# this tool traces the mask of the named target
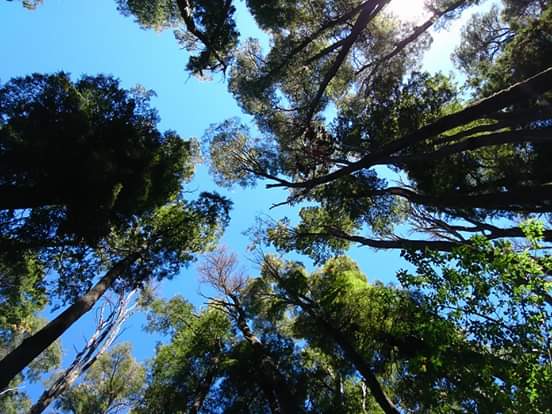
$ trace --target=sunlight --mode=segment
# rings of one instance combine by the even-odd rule
[[[423,21],[427,17],[428,13],[424,6],[424,0],[392,0],[386,8],[386,11],[396,16],[401,20],[416,23]]]

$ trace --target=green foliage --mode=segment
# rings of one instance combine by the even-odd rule
[[[417,275],[401,272],[400,280],[409,291],[367,283],[357,266],[346,258],[331,259],[318,271],[309,276],[299,264],[268,261],[260,281],[255,281],[254,297],[265,305],[264,315],[270,315],[273,309],[282,314],[282,303],[294,311],[293,336],[330,355],[341,355],[345,362],[360,370],[359,358],[368,363],[385,384],[389,395],[405,410],[432,412],[498,412],[521,411],[544,412],[550,403],[544,390],[549,387],[549,327],[550,285],[542,275],[550,272],[544,259],[531,257],[528,252],[518,253],[503,245],[494,248],[482,240],[470,247],[464,247],[449,257],[435,254],[410,253],[408,257],[419,267]]]
[[[129,407],[141,398],[145,379],[145,369],[131,356],[131,345],[125,343],[102,355],[98,359],[86,373],[83,381],[63,394],[56,403],[56,407],[63,412],[78,414],[116,413],[126,412]]]
[[[471,244],[459,248],[451,254],[435,254],[409,253],[405,256],[418,268],[416,274],[404,271],[398,275],[402,283],[424,295],[432,307],[464,331],[470,343],[485,351],[491,364],[480,372],[490,376],[494,383],[481,389],[481,395],[474,400],[474,409],[483,409],[493,411],[515,411],[546,412],[551,402],[544,390],[550,387],[550,336],[552,328],[549,324],[552,286],[547,278],[551,271],[549,256],[535,256],[528,250],[518,251],[508,242],[491,243],[481,238],[475,238]],[[538,229],[537,223],[527,223],[526,228]]]
[[[47,302],[46,290],[44,285],[43,278],[44,271],[42,265],[30,253],[18,258],[7,257],[5,256],[0,259],[0,326],[4,329],[8,328],[14,331],[29,331],[30,327],[26,325],[34,316],[39,311],[44,307]]]
[[[225,71],[231,59],[233,50],[236,46],[238,34],[233,16],[236,10],[231,1],[225,0],[198,0],[194,1],[180,0],[116,0],[118,9],[123,15],[135,17],[138,24],[145,28],[152,28],[156,30],[161,30],[174,27],[176,40],[191,54],[186,68],[193,74],[203,76],[203,71]]]
[[[18,414],[23,412],[27,412],[31,407],[32,403],[26,394],[20,391],[11,391],[4,395],[0,396],[0,412],[7,414]],[[14,384],[17,386],[18,384]]]
[[[66,236],[93,241],[106,234],[112,225],[122,225],[133,215],[148,211],[179,195],[182,182],[190,177],[192,171],[190,143],[184,142],[173,132],[160,133],[156,127],[158,120],[157,112],[149,107],[149,99],[153,93],[138,89],[127,91],[120,88],[117,80],[107,76],[85,76],[73,83],[65,72],[52,75],[35,75],[13,79],[0,88],[0,138],[2,142],[0,177],[0,190],[3,194],[0,208],[4,210],[29,209],[30,214],[17,225],[3,224],[3,234],[30,233],[35,245],[40,233],[47,233],[42,237]]]
[[[214,309],[207,309],[197,315],[193,311],[193,307],[181,297],[176,297],[167,302],[157,300],[152,303],[151,311],[148,315],[148,330],[163,333],[171,338],[170,343],[158,346],[155,358],[151,364],[150,378],[143,400],[135,411],[139,412],[180,413],[188,412],[202,390],[202,384],[209,389],[225,363],[222,359],[224,348],[224,342],[228,340],[230,333],[230,322],[223,313]]]

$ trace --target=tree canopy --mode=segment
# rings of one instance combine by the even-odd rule
[[[145,29],[174,30],[176,40],[188,53],[187,71],[202,78],[219,73],[246,116],[210,125],[203,138],[204,158],[219,187],[264,185],[288,190],[288,197],[273,207],[300,206],[298,219],[257,219],[252,248],[259,252],[255,277],[241,268],[237,255],[216,245],[230,218],[231,200],[211,191],[188,197],[184,188],[200,158],[195,140],[184,141],[175,131],[158,131],[159,114],[148,104],[155,93],[139,86],[126,91],[115,78],[104,74],[74,80],[65,72],[15,77],[0,87],[0,410],[10,413],[43,408],[53,400],[62,413],[387,413],[549,413],[552,401],[547,390],[552,389],[552,276],[550,215],[552,211],[552,3],[547,0],[501,0],[469,16],[452,59],[458,74],[433,72],[422,63],[434,37],[461,16],[484,3],[480,0],[426,0],[421,22],[403,21],[390,11],[389,0],[246,0],[243,6],[269,40],[240,39],[236,0],[115,0],[116,9]],[[59,337],[111,291],[123,298],[140,289],[148,315],[145,330],[161,339],[151,360],[143,364],[132,357],[130,344],[107,350],[126,315],[95,331],[83,352],[34,407],[19,384],[40,379],[60,363]],[[407,264],[389,285],[368,277],[346,253],[352,244],[399,251]],[[149,295],[149,284],[174,277],[198,256],[205,253],[196,269],[203,286],[204,306],[194,306],[181,294],[167,299]],[[46,305],[66,306],[48,322],[38,318]],[[313,259],[315,269],[286,256],[295,252]],[[35,8],[41,1],[22,1],[24,7]]]
[[[222,250],[208,257],[201,270],[204,280],[213,286],[218,295],[208,298],[208,307],[198,313],[182,298],[154,302],[148,327],[168,335],[170,341],[157,349],[143,402],[138,412],[328,412],[506,412],[510,411],[545,412],[551,402],[543,391],[550,386],[549,334],[550,330],[549,283],[540,277],[541,272],[549,272],[548,260],[533,257],[529,251],[515,252],[510,245],[499,242],[493,244],[482,239],[468,247],[462,247],[451,254],[426,256],[413,253],[408,259],[416,266],[416,273],[403,271],[398,275],[405,289],[368,282],[355,263],[345,257],[333,258],[311,274],[298,262],[284,262],[274,257],[265,257],[260,277],[248,279],[239,270],[235,256]]]
[[[355,242],[377,248],[428,248],[446,251],[466,241],[472,233],[484,234],[490,239],[524,236],[516,221],[526,215],[550,212],[550,173],[547,158],[550,135],[550,89],[552,72],[546,32],[550,28],[548,2],[528,1],[524,7],[507,1],[500,10],[494,6],[486,15],[475,15],[464,31],[462,44],[455,53],[455,60],[467,76],[467,94],[449,75],[427,73],[419,64],[430,42],[429,28],[443,26],[475,2],[463,1],[440,1],[429,4],[430,18],[414,28],[385,14],[385,1],[323,2],[325,7],[304,7],[283,26],[270,26],[273,46],[266,54],[257,42],[247,42],[237,53],[229,87],[247,113],[253,115],[261,137],[256,137],[236,121],[221,123],[206,135],[216,176],[219,182],[247,184],[260,178],[269,180],[268,187],[283,187],[291,191],[287,203],[313,202],[301,212],[301,224],[291,229],[286,222],[274,227],[273,242],[284,249],[312,253],[315,243],[337,248]],[[427,234],[434,240],[407,238],[395,230],[405,223],[418,233]],[[496,226],[496,219],[513,219],[512,226]],[[285,6],[274,6],[284,14]]]
[[[162,205],[168,199],[178,196],[182,182],[191,174],[192,147],[190,143],[182,140],[173,132],[160,133],[157,128],[158,115],[148,102],[153,92],[139,88],[129,91],[120,88],[118,80],[108,76],[85,76],[74,83],[65,72],[51,75],[36,74],[11,80],[0,88],[0,130],[2,146],[0,152],[0,183],[3,237],[16,233],[22,239],[27,231],[35,239],[41,237],[65,236],[88,240],[96,240],[107,233],[112,225],[122,224],[133,216]],[[30,211],[20,218],[19,210]]]

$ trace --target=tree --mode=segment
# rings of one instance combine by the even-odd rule
[[[269,404],[271,412],[284,414],[301,412],[301,406],[290,387],[291,378],[287,378],[280,370],[277,363],[272,356],[270,348],[254,333],[249,325],[246,310],[242,303],[241,294],[247,283],[247,278],[239,270],[236,256],[222,249],[206,257],[199,267],[199,272],[204,282],[210,284],[222,297],[212,299],[212,305],[221,309],[228,314],[248,345],[255,373],[259,385]]]
[[[385,16],[385,2],[372,1],[345,3],[331,1],[289,16],[287,6],[274,2],[271,16],[287,16],[278,21],[260,22],[270,28],[274,47],[265,55],[258,44],[250,41],[239,51],[231,73],[230,88],[245,111],[254,117],[262,138],[248,138],[247,129],[229,121],[211,129],[205,138],[211,145],[212,167],[221,181],[249,184],[257,178],[269,179],[268,187],[282,187],[291,190],[286,203],[312,202],[316,206],[303,209],[301,226],[292,228],[284,222],[277,229],[279,238],[270,240],[285,250],[298,249],[309,254],[313,243],[335,250],[354,242],[377,248],[425,248],[446,251],[466,242],[473,233],[484,235],[489,239],[524,237],[518,222],[524,215],[550,212],[550,171],[544,159],[549,159],[551,67],[549,45],[544,39],[550,26],[548,2],[505,2],[504,18],[496,14],[476,20],[465,31],[463,49],[457,52],[458,61],[465,63],[470,85],[481,84],[468,100],[447,76],[422,72],[419,68],[420,57],[429,43],[428,28],[442,26],[476,2],[462,1],[431,1],[428,21],[414,28]],[[404,236],[397,228],[402,224],[426,236],[418,239]],[[390,186],[382,165],[395,172],[401,183]],[[497,218],[513,220],[503,227],[495,225]],[[528,57],[520,56],[521,45],[529,45]],[[254,16],[264,16],[250,2]],[[522,17],[513,11],[522,10]]]
[[[550,287],[545,275],[549,273],[548,258],[533,257],[528,251],[515,252],[509,244],[498,242],[494,245],[480,238],[480,244],[462,247],[451,254],[415,254],[410,258],[417,265],[418,273],[401,272],[400,281],[411,290],[402,290],[377,284],[369,285],[354,263],[345,258],[332,259],[310,276],[298,263],[279,263],[270,257],[265,263],[262,276],[253,282],[251,296],[266,309],[293,309],[295,314],[293,329],[294,337],[306,339],[310,346],[318,347],[331,355],[341,355],[363,376],[368,388],[383,411],[466,412],[491,412],[524,411],[545,412],[550,402],[544,390],[549,387],[550,376],[548,319],[550,311]],[[381,392],[388,395],[383,401]]]
[[[12,351],[0,361],[0,390],[5,389],[11,380],[36,357],[58,338],[78,319],[92,308],[108,289],[113,288],[117,289],[142,287],[148,280],[158,280],[175,275],[182,266],[193,260],[193,254],[207,250],[221,232],[228,220],[229,201],[219,196],[210,194],[202,194],[200,198],[193,202],[178,202],[165,205],[148,216],[136,221],[132,227],[113,235],[110,241],[99,254],[101,261],[96,270],[107,269],[95,285],[84,294],[76,299],[67,309]]]
[[[29,410],[29,414],[41,414],[48,406],[53,401],[69,389],[78,378],[84,373],[108,350],[119,334],[122,326],[131,315],[139,302],[133,302],[133,297],[136,293],[136,289],[128,293],[124,292],[120,294],[118,298],[110,308],[106,316],[107,303],[102,304],[98,313],[96,330],[91,336],[82,350],[78,352],[70,366],[62,373],[56,376],[51,384],[41,395]]]
[[[550,313],[552,309],[551,260],[548,250],[540,254],[543,227],[542,223],[531,221],[525,223],[523,227],[531,244],[521,249],[506,241],[490,242],[480,237],[474,239],[471,244],[454,249],[451,253],[422,254],[414,252],[404,253],[409,261],[415,265],[416,271],[403,270],[399,274],[399,279],[404,286],[423,295],[428,299],[430,306],[464,331],[471,343],[475,343],[495,357],[489,373],[495,384],[488,390],[482,389],[478,383],[471,384],[479,395],[467,406],[467,410],[497,412],[504,411],[546,413],[552,402],[545,390],[551,386],[552,374]]]
[[[133,15],[140,26],[157,30],[175,28],[175,36],[178,41],[188,52],[193,53],[190,57],[186,68],[194,74],[203,76],[204,71],[220,71],[225,72],[230,62],[233,50],[236,46],[238,34],[233,16],[236,10],[231,0],[203,0],[199,1],[179,0],[116,0],[120,12],[127,16]]]
[[[117,346],[112,350],[100,356],[87,372],[83,382],[74,387],[61,396],[60,400],[55,405],[63,412],[79,414],[99,414],[122,413],[127,409],[140,397],[145,378],[145,369],[132,357],[130,344],[126,343]]]
[[[181,298],[155,302],[148,328],[167,334],[170,340],[157,348],[144,398],[135,409],[140,412],[284,412],[280,392],[286,393],[295,410],[307,412],[385,412],[420,411],[434,413],[457,412],[499,412],[518,411],[545,412],[549,402],[543,390],[549,387],[549,319],[550,285],[545,275],[550,273],[548,257],[533,256],[531,250],[517,251],[502,242],[491,243],[481,238],[478,242],[446,254],[413,252],[409,258],[417,267],[417,273],[402,271],[399,277],[405,288],[369,283],[354,262],[345,257],[333,258],[310,275],[300,263],[279,261],[273,257],[266,257],[259,278],[249,279],[242,276],[231,254],[218,252],[203,263],[203,275],[214,284],[220,296],[209,298],[209,306],[199,313]],[[531,223],[527,229],[538,237],[539,227]]]
[[[203,263],[204,270],[212,270],[214,266],[225,273],[219,278],[209,271],[212,280],[221,289],[221,281],[243,300],[239,308],[244,315],[248,329],[238,326],[239,321],[234,304],[230,304],[226,295],[210,299],[208,305],[199,313],[181,297],[175,297],[167,301],[154,301],[149,317],[148,329],[168,335],[168,342],[158,346],[156,354],[150,366],[148,385],[143,400],[134,409],[137,413],[236,412],[262,413],[267,412],[282,412],[291,404],[295,404],[296,412],[331,412],[358,413],[363,405],[362,387],[354,378],[348,365],[341,362],[337,356],[301,346],[292,338],[287,327],[291,323],[284,314],[270,318],[258,311],[246,290],[236,291],[236,268],[232,266],[233,272],[226,265],[234,263],[231,255],[225,251],[224,256],[219,252]],[[274,381],[280,377],[283,382],[279,387],[285,386],[292,395],[293,399],[280,405],[278,386]],[[364,407],[369,406],[364,395]]]
[[[158,116],[155,110],[149,107],[149,99],[154,93],[137,87],[131,91],[121,89],[117,80],[107,76],[84,76],[76,82],[71,81],[68,74],[62,72],[52,75],[35,75],[13,79],[0,88],[0,192],[1,196],[0,209],[4,210],[1,228],[2,237],[19,246],[13,239],[25,240],[32,247],[47,245],[54,238],[94,242],[109,232],[111,226],[126,224],[131,217],[151,210],[180,194],[182,181],[191,175],[191,143],[183,141],[173,132],[160,133],[157,128]]]
[[[224,355],[230,335],[230,323],[225,314],[210,307],[199,313],[195,313],[192,306],[181,297],[175,297],[166,302],[159,300],[153,301],[148,318],[147,331],[163,333],[170,337],[170,342],[159,346],[150,368],[149,380],[143,398],[134,410],[139,413],[157,412],[162,413],[193,413],[204,412],[207,406],[211,403],[208,398],[224,368]]]

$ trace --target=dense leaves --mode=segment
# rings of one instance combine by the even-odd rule
[[[120,12],[125,15],[132,15],[142,27],[160,30],[167,28],[174,28],[176,38],[183,48],[192,53],[187,64],[187,69],[194,74],[204,76],[204,71],[225,71],[230,62],[233,50],[237,43],[238,34],[233,17],[235,10],[232,0],[116,0]]]
[[[494,7],[485,15],[475,15],[464,30],[462,42],[454,58],[467,75],[468,93],[449,76],[424,72],[419,68],[423,52],[430,42],[429,27],[440,28],[477,2],[436,2],[428,7],[429,18],[416,28],[385,14],[385,2],[320,2],[319,7],[287,8],[285,4],[252,2],[250,6],[264,27],[270,27],[273,46],[267,54],[255,40],[245,43],[239,51],[231,74],[230,89],[246,112],[254,117],[260,137],[227,121],[207,134],[214,171],[227,183],[250,184],[256,177],[270,180],[269,187],[289,188],[287,203],[313,202],[318,210],[307,209],[299,227],[280,225],[269,237],[271,242],[287,251],[296,248],[316,258],[326,255],[324,244],[338,252],[343,243],[356,242],[376,248],[429,248],[448,252],[475,232],[490,239],[524,236],[517,224],[526,214],[550,212],[550,181],[549,154],[551,61],[547,33],[550,27],[548,2],[505,2],[503,9]],[[405,227],[430,236],[417,239],[405,234]],[[495,225],[497,217],[512,220],[503,227]],[[327,218],[339,218],[339,223],[329,223]]]
[[[128,343],[119,345],[109,352],[102,355],[85,375],[82,382],[64,394],[56,405],[61,412],[78,414],[119,413],[127,412],[128,408],[140,397],[145,377],[145,369],[131,356],[131,347]]]
[[[73,83],[66,73],[52,75],[34,75],[12,80],[0,88],[0,189],[2,196],[1,209],[10,211],[2,219],[2,235],[18,232],[29,233],[35,245],[40,242],[35,239],[67,236],[93,241],[107,233],[111,225],[124,224],[132,215],[141,213],[162,205],[166,200],[179,195],[181,182],[191,174],[191,143],[184,142],[173,132],[162,133],[157,130],[158,115],[147,103],[152,93],[139,88],[132,91],[121,89],[117,80],[106,76],[84,77]],[[17,209],[27,209],[27,215],[17,214]]]

